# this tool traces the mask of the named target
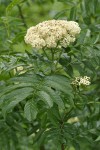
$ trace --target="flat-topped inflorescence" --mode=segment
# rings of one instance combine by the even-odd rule
[[[86,85],[84,86],[90,85],[91,81],[90,83],[90,77],[85,76],[83,77],[75,77],[75,80],[73,81],[72,82],[73,85],[77,86]]]
[[[30,27],[27,31],[27,33],[25,37],[25,42],[35,48],[57,48],[66,47],[71,43],[75,41],[77,33],[78,34],[79,34],[81,29],[80,28],[77,22],[72,21],[60,20],[48,20],[50,21],[45,21],[41,23],[40,23],[35,26]]]

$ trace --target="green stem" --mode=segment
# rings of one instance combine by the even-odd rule
[[[54,51],[55,50],[51,49],[52,58],[51,67],[51,73],[53,73],[55,69],[54,66]]]
[[[53,62],[54,60],[54,51],[55,50],[51,49],[52,59]]]
[[[40,150],[45,150],[45,148],[43,144],[41,147],[40,145]]]
[[[50,51],[51,49],[51,60],[50,59],[48,56],[45,50],[46,49],[42,49],[45,55],[48,59],[49,60],[51,61],[51,63],[50,68],[51,66],[51,73],[53,73],[57,70],[57,66],[61,57],[62,51],[62,49],[59,53],[59,57],[58,55],[57,63],[55,64],[54,65],[55,56],[54,58],[55,54],[55,50],[51,48]]]
[[[64,144],[62,142],[61,149],[62,150],[66,149],[64,148]]]
[[[63,132],[64,124],[64,120],[62,120],[61,123],[60,127],[62,139],[63,139]],[[62,143],[61,146],[61,150],[64,150],[65,148],[64,143]]]
[[[56,69],[57,67],[57,66],[61,57],[62,51],[63,50],[61,50],[58,57],[57,62],[55,66]]]
[[[24,16],[22,12],[21,6],[19,5],[17,5],[21,19],[23,23],[25,28],[27,28],[27,24],[26,24]]]
[[[49,61],[49,58],[46,52],[45,51],[44,47],[43,49],[42,49],[45,55],[48,59]]]
[[[8,16],[6,14],[6,19],[7,20],[3,21],[5,28],[6,29],[8,38],[10,37],[9,24],[8,20]]]

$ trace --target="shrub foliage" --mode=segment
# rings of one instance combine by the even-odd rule
[[[58,1],[51,0],[45,1],[47,0],[1,0],[0,11],[1,16],[0,19],[0,35],[1,33],[0,42],[0,149],[3,150],[64,150],[99,150],[100,146],[100,72],[99,27],[99,0],[56,0]],[[27,28],[40,22],[45,20],[52,19],[63,19],[72,20],[78,22],[81,28],[81,32],[76,41],[66,48],[58,49],[46,49],[45,51],[32,48],[24,43],[24,38]],[[88,86],[75,86],[71,84],[76,76],[89,76],[91,79],[91,84]]]

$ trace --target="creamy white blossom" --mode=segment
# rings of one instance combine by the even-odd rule
[[[90,77],[85,76],[83,77],[76,77],[74,81],[71,83],[76,86],[86,85],[90,85]]]
[[[77,22],[72,21],[60,20],[48,20],[50,21],[45,21],[36,25],[37,26],[30,27],[27,31],[27,33],[25,37],[25,42],[28,44],[32,45],[32,47],[37,48],[56,48],[67,47],[70,43],[75,41],[76,35],[79,34],[81,29],[80,28]]]

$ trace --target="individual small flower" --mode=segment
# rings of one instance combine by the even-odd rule
[[[80,28],[77,22],[72,21],[60,20],[47,20],[49,21],[45,21],[36,25],[37,26],[30,27],[27,31],[27,33],[25,37],[25,42],[35,48],[57,48],[66,47],[71,43],[75,41],[77,33],[78,34],[79,34],[81,29]]]
[[[72,84],[76,86],[86,85],[84,86],[90,85],[90,77],[85,76],[83,77],[76,77],[74,81],[72,81]]]

